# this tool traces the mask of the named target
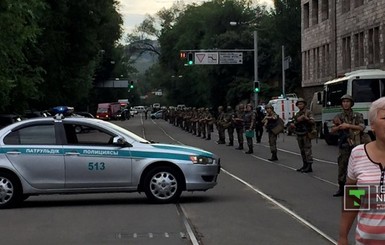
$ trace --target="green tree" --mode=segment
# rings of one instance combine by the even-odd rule
[[[41,31],[41,29],[38,23],[42,15],[45,8],[43,1],[39,0],[24,1],[22,0],[2,0],[0,3],[0,85],[0,111],[7,112],[13,111],[20,112],[23,108],[27,106],[27,98],[37,98],[41,95],[38,90],[38,86],[42,81],[42,70],[40,66],[36,65],[31,62],[37,53],[37,46],[36,41]]]
[[[59,1],[53,0],[46,0],[48,7],[45,13],[45,18],[40,22],[44,30],[39,39],[39,44],[41,51],[40,59],[36,62],[45,69],[44,82],[40,88],[45,97],[44,100],[37,100],[30,102],[37,107],[50,106],[61,104],[71,104],[75,106],[83,102],[88,100],[89,93],[93,87],[93,81],[95,78],[95,72],[100,68],[99,64],[109,64],[106,62],[111,62],[112,53],[120,37],[122,20],[120,14],[116,11],[117,3],[115,0],[107,0],[103,1],[91,0],[81,0],[77,1],[63,0]]]

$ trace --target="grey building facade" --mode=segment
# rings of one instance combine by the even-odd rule
[[[325,82],[342,75],[347,72],[362,69],[369,69],[373,68],[385,70],[385,0],[301,0],[301,14],[302,38],[301,42],[302,64],[302,84],[304,96],[308,101],[312,98],[314,92],[322,89]]]

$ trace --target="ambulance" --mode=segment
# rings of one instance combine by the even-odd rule
[[[297,103],[298,99],[297,95],[293,93],[294,94],[288,94],[285,96],[281,96],[273,97],[268,103],[272,105],[274,109],[274,110],[279,117],[282,118],[286,126],[290,118],[294,117],[295,113],[299,111],[299,110],[296,106],[296,101]]]

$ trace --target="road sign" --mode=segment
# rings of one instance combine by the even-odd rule
[[[219,64],[243,64],[243,53],[241,52],[220,52],[219,55]]]
[[[211,65],[218,64],[218,53],[216,52],[196,52],[195,55],[194,64],[197,65]]]

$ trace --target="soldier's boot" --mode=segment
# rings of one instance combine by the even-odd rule
[[[252,154],[253,152],[253,146],[252,145],[248,145],[249,150],[246,152],[244,153],[247,154]]]
[[[313,172],[312,167],[312,163],[308,162],[307,163],[307,164],[305,168],[300,172],[304,173],[308,173]]]
[[[343,196],[344,194],[344,184],[343,182],[339,182],[339,188],[336,193],[333,194],[334,198],[335,197]]]
[[[303,172],[301,171],[305,169],[307,165],[306,161],[303,161],[303,164],[301,168],[296,169],[296,171],[301,172]]]
[[[230,141],[228,145],[227,143],[227,146],[233,146],[233,141]]]
[[[267,160],[271,161],[277,161],[278,160],[277,156],[277,152],[275,151],[271,153],[273,154],[272,155],[270,159]]]
[[[238,148],[234,148],[237,150],[243,150],[244,148],[243,149],[243,144],[240,144]]]

